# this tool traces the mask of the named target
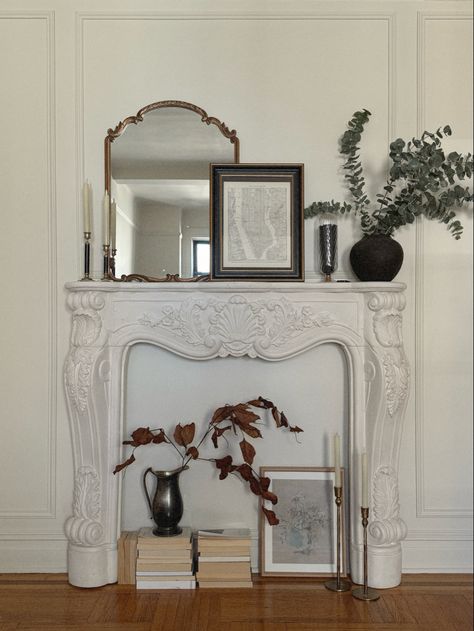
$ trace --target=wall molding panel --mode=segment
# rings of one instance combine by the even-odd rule
[[[58,302],[57,298],[56,217],[55,108],[55,12],[17,12],[0,12],[0,20],[12,20],[24,22],[33,21],[43,23],[47,50],[45,63],[47,75],[46,80],[47,117],[45,123],[47,130],[47,145],[45,149],[47,169],[47,187],[48,207],[45,219],[47,239],[48,260],[45,272],[48,291],[48,308],[49,318],[47,336],[48,356],[46,362],[47,367],[45,371],[48,377],[48,404],[43,413],[47,422],[44,430],[47,434],[47,479],[46,502],[41,510],[0,510],[0,520],[5,520],[0,527],[0,542],[9,535],[10,528],[14,529],[13,535],[18,531],[16,520],[27,521],[41,519],[54,519],[56,515],[56,481],[57,477],[56,462],[57,392],[58,367],[57,356],[57,320]],[[28,279],[23,277],[22,282],[28,284]]]
[[[423,396],[426,380],[426,362],[423,354],[424,344],[424,332],[427,315],[424,306],[424,299],[426,286],[425,275],[425,244],[426,232],[423,221],[416,220],[415,278],[415,386],[414,390],[415,406],[415,420],[416,454],[415,458],[416,474],[416,513],[418,518],[472,518],[473,512],[471,508],[460,506],[458,508],[429,506],[426,496],[426,491],[429,477],[426,473],[427,468],[425,443],[426,439],[426,422],[424,400]],[[426,128],[425,118],[427,93],[426,78],[426,26],[431,22],[444,22],[465,21],[472,22],[472,15],[465,12],[436,12],[420,11],[417,15],[417,134],[420,135]]]

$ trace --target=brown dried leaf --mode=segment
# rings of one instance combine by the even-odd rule
[[[272,415],[278,428],[282,426],[281,417],[280,418],[280,413],[276,407],[273,407],[271,410]]]
[[[133,463],[135,460],[133,453],[126,461],[121,464],[117,465],[116,466],[113,472],[115,474],[119,472],[129,465]]]
[[[174,438],[177,444],[185,447],[193,441],[195,433],[195,422],[182,426],[179,424],[175,427]]]
[[[283,413],[285,412],[281,412],[280,417],[281,426],[285,427],[289,427],[289,424],[285,414]]]
[[[260,417],[252,411],[247,409],[247,404],[240,404],[234,407],[234,415],[236,419],[240,424],[244,424],[246,425],[254,422],[255,421],[260,419]]]
[[[260,483],[263,491],[268,491],[271,482],[270,478],[266,477],[260,477]]]
[[[247,405],[249,405],[255,407],[264,407],[261,402],[260,399],[257,399],[249,401],[248,400]]]
[[[131,435],[132,439],[131,441],[124,441],[123,444],[126,445],[131,445],[135,447],[142,445],[148,444],[153,441],[154,436],[149,427],[140,427],[135,430]]]
[[[278,497],[274,493],[267,490],[263,490],[261,494],[263,498],[269,501],[274,505],[278,502]]]
[[[224,420],[228,419],[231,414],[233,410],[233,406],[227,405],[216,409],[211,420],[211,424],[217,424]]]
[[[252,444],[244,439],[239,443],[244,461],[250,465],[252,465],[254,458],[256,454],[255,449]]]
[[[262,435],[259,429],[251,425],[240,425],[239,423],[239,427],[241,427],[242,431],[248,435],[253,438],[260,438],[263,436]]]
[[[211,436],[211,439],[216,449],[218,446],[218,438],[223,435],[224,432],[232,428],[232,425],[229,425],[222,428],[215,427],[215,428]]]
[[[290,433],[291,432],[296,433],[300,433],[304,431],[305,430],[303,430],[297,426],[289,426]]]
[[[165,442],[168,442],[165,435],[163,430],[160,430],[158,434],[154,436],[153,440],[152,441],[153,443],[158,444]]]
[[[216,466],[220,471],[219,479],[223,480],[227,477],[229,473],[233,471],[235,468],[232,463],[232,456],[228,455],[220,459],[216,459],[215,462]]]
[[[197,448],[193,446],[187,449],[186,454],[187,455],[192,457],[192,459],[196,460],[199,456],[199,452]]]
[[[274,512],[274,511],[267,509],[266,508],[262,506],[262,511],[263,511],[268,522],[270,526],[274,526],[279,524],[279,520]]]
[[[243,465],[239,465],[236,469],[240,474],[244,480],[249,481],[254,477],[253,474],[252,468],[247,464],[241,464]]]
[[[249,485],[252,492],[256,495],[262,495],[262,493],[259,481],[254,477],[252,477],[249,481]]]
[[[259,397],[258,400],[260,403],[259,407],[262,407],[266,409],[270,409],[276,406],[274,406],[274,403],[262,397]]]

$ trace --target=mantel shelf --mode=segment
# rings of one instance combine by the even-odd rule
[[[197,292],[208,293],[218,293],[241,292],[256,293],[263,292],[292,293],[297,292],[338,293],[400,292],[406,290],[405,283],[389,282],[325,282],[314,280],[307,280],[303,282],[240,282],[236,281],[228,282],[221,281],[211,282],[130,282],[96,281],[76,281],[67,283],[65,288],[71,291],[131,292],[151,293],[156,292],[162,293],[179,291],[185,293]]]

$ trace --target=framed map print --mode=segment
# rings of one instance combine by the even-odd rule
[[[211,213],[210,222],[211,258],[211,280],[283,280],[294,281],[303,280],[304,275],[303,258],[303,197],[304,177],[302,164],[211,164]]]
[[[336,506],[334,496],[335,468],[293,467],[260,467],[260,476],[271,478],[269,490],[278,495],[278,502],[273,508],[279,520],[279,525],[271,526],[262,518],[259,543],[260,549],[260,575],[265,576],[336,576],[337,542]],[[344,530],[344,513],[342,509],[341,556],[341,575],[347,575]]]

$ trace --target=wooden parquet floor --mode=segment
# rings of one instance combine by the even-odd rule
[[[472,611],[473,605],[472,575],[405,575],[401,587],[381,591],[381,599],[368,603],[355,600],[350,593],[336,594],[326,590],[321,579],[263,579],[256,577],[253,589],[199,589],[191,591],[136,592],[133,587],[113,585],[95,589],[81,589],[68,585],[65,574],[0,574],[0,631],[335,631],[471,631],[473,627]]]

